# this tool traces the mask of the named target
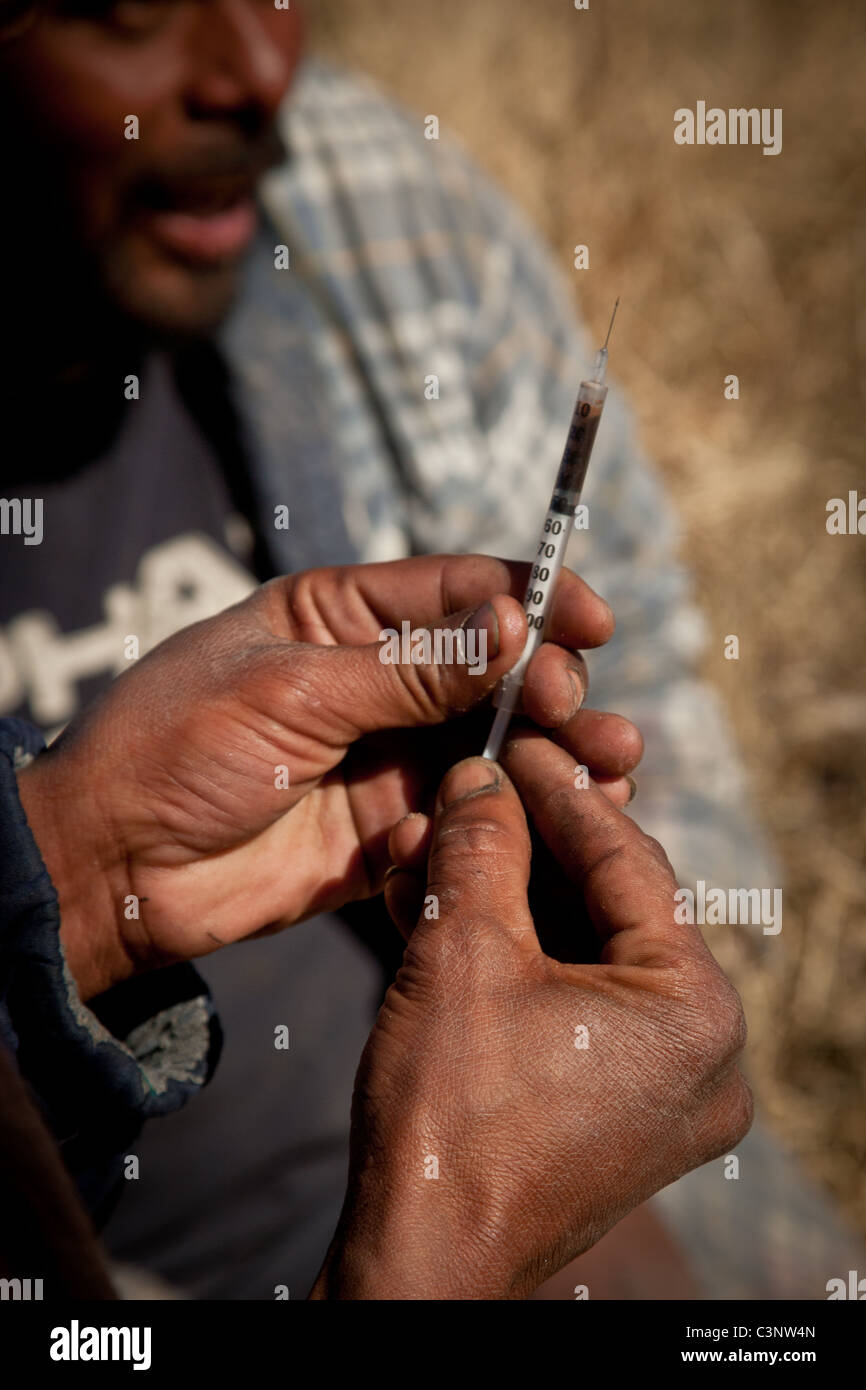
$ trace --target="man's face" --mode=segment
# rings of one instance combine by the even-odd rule
[[[95,283],[116,309],[157,331],[208,332],[226,312],[234,290],[238,264],[256,229],[255,184],[264,169],[282,157],[272,120],[296,67],[302,42],[298,8],[277,9],[273,0],[51,0],[24,32],[0,47],[0,115],[7,176],[18,164],[24,188],[12,190],[8,216],[20,222],[26,249],[28,219],[43,219],[50,208],[51,238],[61,271]]]

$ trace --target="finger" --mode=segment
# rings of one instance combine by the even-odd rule
[[[526,819],[517,793],[499,765],[476,756],[459,763],[446,774],[437,797],[428,870],[427,893],[437,900],[440,920],[446,923],[451,937],[471,936],[480,923],[495,923],[498,932],[536,954],[539,950],[527,898],[530,864],[530,842]]]
[[[643,739],[636,727],[627,719],[607,712],[583,709],[583,705],[589,682],[587,667],[580,653],[567,652],[562,648],[545,643],[539,649],[528,666],[522,693],[523,714],[535,724],[550,731],[555,742],[575,755],[591,772],[594,780],[605,780],[624,777],[636,767],[643,753]],[[618,787],[615,795],[618,804],[627,804],[629,795],[620,803]]]
[[[528,665],[521,694],[523,713],[534,723],[544,728],[556,728],[565,724],[575,716],[583,704],[589,684],[589,677],[585,661],[580,653],[572,652],[546,641],[540,646]]]
[[[624,777],[609,779],[593,777],[593,780],[601,793],[619,809],[625,809],[632,801],[636,795],[637,785],[634,779],[630,777]]]
[[[386,907],[392,920],[407,943],[424,908],[425,892],[425,884],[423,878],[393,865],[386,876],[384,887],[384,898]]]
[[[624,777],[633,772],[643,756],[644,745],[641,733],[628,719],[613,713],[591,709],[581,709],[574,717],[550,733],[551,740],[566,751],[573,754],[577,762],[586,766],[594,779]]]
[[[572,650],[598,647],[610,640],[616,627],[613,611],[603,598],[572,570],[563,569],[558,577],[545,634],[547,641]],[[477,587],[478,579],[473,568],[476,561],[486,561],[487,557],[470,557],[453,558],[445,572],[445,584],[450,602],[456,607],[465,607],[478,599]],[[532,566],[524,562],[496,560],[508,575],[508,583],[499,591],[509,593],[523,604]]]
[[[643,739],[638,729],[624,717],[604,711],[582,709],[558,728],[550,728],[546,734],[553,742],[573,755],[575,762],[575,775],[582,770],[598,783],[624,779],[638,766],[643,753]],[[512,726],[512,737],[519,729],[528,727],[524,721],[515,720]],[[487,727],[481,724],[482,731]]]
[[[445,615],[476,608],[496,594],[508,594],[522,606],[531,566],[480,555],[460,556],[437,555],[373,564],[322,568],[274,580],[260,589],[259,600],[274,634],[312,643],[359,645],[376,640],[382,627],[400,627],[404,619],[414,626],[432,625]],[[572,571],[564,569],[559,576],[550,617],[549,640],[567,648],[596,647],[609,640],[616,624],[612,612],[603,599]]]
[[[673,965],[687,955],[708,955],[698,928],[674,921],[676,881],[664,851],[592,785],[575,787],[573,758],[536,731],[526,730],[509,740],[502,758],[538,831],[574,884],[581,890],[589,916],[606,945],[602,958],[608,963],[660,967]]]
[[[426,874],[426,867],[432,836],[433,823],[430,817],[420,812],[413,812],[402,818],[392,829],[389,837],[388,848],[393,864],[409,871]]]

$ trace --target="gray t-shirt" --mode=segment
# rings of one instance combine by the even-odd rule
[[[30,504],[21,517],[41,518],[41,538],[9,534],[0,536],[0,716],[19,715],[52,734],[104,688],[115,674],[166,636],[243,598],[256,585],[254,533],[240,509],[240,474],[227,457],[220,458],[181,393],[167,357],[150,356],[140,376],[140,398],[125,401],[118,429],[109,447],[92,460],[64,470],[62,459],[45,466],[27,457],[6,462],[0,495]]]

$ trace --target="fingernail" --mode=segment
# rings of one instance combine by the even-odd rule
[[[570,666],[565,669],[567,669],[574,694],[574,702],[572,710],[572,717],[578,712],[582,705],[585,698],[586,692],[582,678],[583,672],[577,667]]]
[[[500,771],[497,765],[482,757],[475,757],[458,764],[447,773],[440,788],[438,799],[441,808],[445,808],[481,792],[497,789],[501,781]]]
[[[637,791],[637,784],[634,778],[628,775],[627,774],[626,779],[630,787],[630,794],[626,805],[630,804],[635,798]]]
[[[498,616],[492,602],[486,601],[466,619],[462,625],[464,630],[473,630],[479,634],[483,632],[486,634],[484,651],[488,660],[498,655],[500,639]]]

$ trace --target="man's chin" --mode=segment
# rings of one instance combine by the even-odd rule
[[[200,337],[212,334],[228,314],[238,288],[242,258],[207,267],[191,267],[159,257],[140,258],[131,256],[116,259],[109,268],[106,286],[110,300],[123,317],[155,337]]]

